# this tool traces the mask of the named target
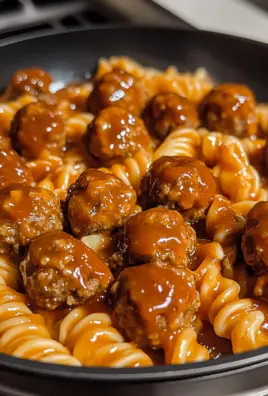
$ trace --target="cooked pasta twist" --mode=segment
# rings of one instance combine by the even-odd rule
[[[35,97],[31,95],[23,95],[19,97],[16,100],[3,103],[0,104],[0,125],[3,130],[6,134],[9,134],[10,130],[10,125],[17,111],[19,110],[26,105],[35,101],[37,101]]]
[[[145,175],[149,168],[152,162],[152,157],[150,153],[144,151],[140,151],[132,158],[128,158],[124,160],[123,164],[117,164],[113,165],[109,168],[100,168],[102,171],[113,174],[120,179],[125,183],[132,186],[136,191],[139,191],[141,179]]]
[[[238,283],[221,275],[221,267],[220,263],[224,256],[221,246],[218,243],[215,242],[199,246],[198,256],[204,260],[196,271],[196,283],[200,296],[201,305],[200,312],[202,319],[206,320],[208,319],[213,326],[215,333],[219,336],[231,340],[234,354],[258,348],[268,344],[268,336],[261,326],[265,318],[264,314],[255,301],[251,299],[240,299],[239,294],[240,288]]]
[[[165,364],[180,364],[194,362],[204,361],[209,359],[209,351],[204,346],[200,345],[197,341],[197,334],[192,328],[187,328],[182,330],[176,335],[175,335],[173,340],[171,340],[165,349]]]
[[[224,194],[226,194],[233,202],[252,200],[267,200],[267,191],[261,188],[260,176],[256,170],[250,165],[245,151],[239,139],[235,137],[218,133],[212,133],[204,136],[202,144],[202,153],[206,163],[210,166],[214,166],[213,171],[214,176],[218,177],[220,182],[220,186]]]
[[[79,362],[73,357],[69,353],[68,349],[63,346],[58,342],[51,339],[50,335],[41,316],[33,313],[27,306],[26,297],[5,285],[1,278],[0,291],[0,352],[17,357],[36,360],[44,362],[80,366]]]
[[[93,119],[95,117],[90,113],[79,113],[74,116],[67,119],[65,125],[66,137],[69,142],[79,142],[79,141],[86,131],[87,127]]]
[[[6,285],[10,287],[15,290],[17,290],[19,286],[20,280],[20,273],[18,267],[18,265],[7,255],[2,254],[1,256],[0,254],[0,284],[2,285]]]
[[[264,134],[265,136],[268,132],[268,104],[264,103],[262,104],[258,104],[256,107],[257,119],[259,126],[261,130]]]
[[[69,348],[75,358],[79,360],[82,365],[93,366],[122,367],[131,367],[148,366],[152,365],[152,361],[147,354],[130,343],[124,342],[123,338],[117,330],[112,325],[111,319],[109,315],[105,313],[96,313],[88,315],[86,309],[79,307],[70,312],[61,323],[59,335],[59,341]]]
[[[201,101],[204,96],[213,88],[213,84],[205,69],[199,68],[193,73],[178,73],[175,67],[171,67],[167,69],[166,74],[168,76],[174,81],[176,85],[178,90],[178,94],[187,98],[192,101],[197,102]]]
[[[259,155],[261,155],[261,153],[266,144],[266,139],[257,139],[253,140],[250,138],[245,138],[240,140],[243,147],[248,157],[253,157]]]
[[[243,201],[233,204],[226,198],[221,195],[215,195],[213,202],[208,211],[206,219],[206,230],[208,235],[215,241],[220,243],[224,246],[228,246],[233,244],[239,235],[243,232],[245,225],[247,215],[250,210],[256,203],[255,201]]]
[[[189,156],[187,157],[197,158],[198,154],[198,149],[201,144],[201,137],[197,130],[190,128],[180,128],[170,133],[154,153],[153,158],[153,162],[163,156]]]

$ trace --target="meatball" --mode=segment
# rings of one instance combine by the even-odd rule
[[[170,263],[175,266],[186,265],[188,264],[195,251],[196,245],[196,238],[195,231],[187,224],[179,213],[175,211],[161,207],[158,207],[141,212],[129,218],[125,225],[124,241],[125,257],[125,261],[126,265],[133,265],[145,263],[154,260],[159,260]]]
[[[258,202],[249,212],[247,218],[246,225],[246,229],[242,239],[242,247],[244,258],[247,264],[252,267],[256,274],[268,273],[268,202]]]
[[[148,172],[142,180],[141,185],[141,189],[148,206],[162,205],[172,209],[178,210],[185,218],[198,219],[203,216],[205,211],[211,203],[216,192],[216,184],[213,176],[210,171],[203,162],[185,156],[169,157],[164,156],[154,162]]]
[[[29,247],[26,257],[20,264],[20,269],[26,291],[30,298],[38,307],[52,310],[60,306],[65,305],[72,306],[84,303],[103,292],[112,280],[112,276],[107,266],[94,252],[81,242],[69,235],[63,232],[51,232],[40,236],[33,241]]]
[[[78,83],[74,84],[70,84],[63,88],[59,90],[55,93],[55,97],[56,97],[58,101],[68,101],[70,104],[71,110],[75,110],[79,112],[84,112],[86,111],[87,103],[88,96],[92,89],[92,84],[90,83]]]
[[[0,191],[0,246],[12,246],[16,251],[19,247],[26,246],[34,238],[46,232],[62,230],[62,215],[60,205],[60,200],[51,191],[41,188],[34,188],[23,185],[15,185],[13,184]]]
[[[38,157],[45,150],[55,153],[61,152],[65,144],[66,135],[62,118],[52,107],[43,102],[35,102],[27,105],[17,112],[13,121],[11,129],[11,136],[13,148],[25,157]]]
[[[128,157],[132,157],[136,153],[142,149],[149,150],[151,149],[151,140],[143,122],[139,117],[136,117],[127,111],[118,107],[112,106],[101,111],[90,124],[84,137],[84,141],[87,151],[96,158],[105,162],[119,162]]]
[[[89,96],[87,105],[88,111],[94,114],[107,107],[113,105],[115,105],[121,108],[125,109],[134,114],[139,114],[141,110],[141,93],[137,86],[137,81],[135,77],[122,69],[117,68],[112,71],[105,74],[97,83],[92,92]]]
[[[206,95],[200,106],[200,118],[202,121],[204,126],[213,131],[217,131],[227,134],[234,135],[238,137],[244,137],[253,135],[257,133],[256,105],[254,95],[250,89],[244,85],[234,84],[221,84]]]
[[[125,269],[120,275],[116,283],[113,287],[114,291],[114,319],[120,331],[130,340],[134,342],[141,347],[149,346],[155,348],[163,347],[168,337],[171,333],[191,324],[200,305],[199,296],[195,286],[194,275],[185,267],[176,268],[162,263],[148,263],[138,267],[133,267]]]
[[[82,173],[75,183],[70,186],[67,196],[67,213],[71,228],[73,233],[81,237],[92,233],[111,229],[122,226],[127,218],[135,211],[136,203],[136,194],[134,189],[112,175],[93,169],[88,169]]]
[[[173,130],[179,127],[191,127],[196,128],[199,123],[198,116],[195,104],[187,99],[175,93],[168,92],[170,93],[161,93],[156,95],[146,107],[143,116],[144,120],[149,132],[162,140]]]
[[[49,73],[41,69],[37,68],[27,68],[29,69],[24,69],[16,71],[12,77],[10,84],[4,94],[4,99],[13,99],[23,94],[30,94],[36,96],[41,93],[48,93],[50,85],[52,82],[52,78]]]
[[[29,185],[33,183],[33,178],[30,170],[26,167],[24,162],[15,151],[11,150],[0,150],[0,189],[4,188],[13,183],[20,183]]]

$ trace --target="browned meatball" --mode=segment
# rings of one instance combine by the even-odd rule
[[[238,137],[244,137],[256,134],[257,130],[256,111],[256,104],[254,95],[250,89],[244,85],[234,84],[221,84],[206,95],[200,106],[200,116],[204,126],[213,131],[217,131],[227,134],[234,135]]]
[[[20,183],[29,185],[33,183],[33,178],[30,170],[26,167],[24,162],[15,151],[11,150],[0,150],[0,189],[4,188],[13,183]]]
[[[37,95],[41,93],[49,93],[49,87],[52,81],[52,78],[49,73],[39,68],[28,68],[26,69],[17,70],[12,76],[10,84],[6,90],[3,96],[4,99],[13,99],[20,95],[25,94]]]
[[[27,293],[36,306],[43,308],[52,310],[64,304],[70,306],[83,304],[93,297],[104,291],[112,280],[112,276],[106,264],[90,249],[81,242],[69,235],[63,232],[51,232],[40,236],[33,241],[29,247],[28,252],[24,260],[20,263],[20,268],[25,288]]]
[[[137,214],[128,219],[125,226],[124,244],[125,250],[125,264],[128,265],[142,264],[157,259],[170,263],[175,266],[186,265],[188,264],[195,251],[196,245],[196,238],[195,231],[187,224],[179,213],[175,211],[161,207],[157,207]]]
[[[247,217],[246,228],[245,232],[242,239],[242,247],[244,258],[247,264],[252,267],[257,274],[267,273],[268,269],[268,202],[259,202],[250,210]]]
[[[0,191],[0,246],[13,246],[16,250],[21,246],[29,244],[32,239],[46,232],[60,230],[62,229],[62,217],[60,205],[60,201],[51,191],[41,188],[33,188],[23,185],[15,185],[13,184]]]
[[[64,147],[65,143],[66,135],[62,118],[52,107],[42,102],[35,102],[27,105],[19,111],[17,112],[12,124],[11,133],[12,144],[15,150],[26,157],[37,157],[45,150],[55,153],[60,153]]]
[[[195,104],[187,99],[175,93],[169,93],[161,93],[156,95],[150,102],[145,109],[143,116],[144,120],[149,132],[154,135],[163,140],[170,132],[179,127],[183,126],[196,128],[199,123],[198,116]]]
[[[136,117],[127,111],[118,107],[113,106],[102,110],[89,126],[86,134],[84,137],[84,142],[88,152],[98,159],[107,162],[119,162],[125,158],[131,157],[141,149],[150,150],[151,148],[151,140],[143,122],[139,117]]]
[[[69,223],[74,234],[81,236],[87,235],[97,231],[109,230],[123,225],[126,219],[135,211],[136,201],[136,194],[133,188],[129,186],[114,176],[95,169],[88,169],[82,173],[75,183],[69,188],[67,198],[67,208]]]
[[[117,68],[112,71],[105,74],[97,83],[88,99],[88,110],[94,114],[108,106],[115,105],[124,109],[125,109],[134,114],[139,114],[141,110],[141,93],[137,86],[136,78],[127,72],[119,68]]]
[[[184,156],[178,156],[176,157],[162,157],[153,163],[149,171],[142,180],[141,187],[142,192],[149,206],[163,205],[169,208],[177,210],[182,213],[185,218],[192,218],[197,219],[203,216],[204,212],[210,205],[216,192],[216,186],[213,175],[203,162]]]
[[[195,286],[194,275],[185,267],[176,268],[162,263],[149,263],[138,267],[133,267],[125,269],[120,275],[114,287],[115,295],[114,318],[119,329],[128,339],[133,341],[141,347],[149,346],[154,348],[158,348],[164,345],[168,336],[174,331],[176,331],[190,324],[194,319],[199,306],[199,296]]]

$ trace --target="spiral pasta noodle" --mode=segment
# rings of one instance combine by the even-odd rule
[[[3,103],[0,104],[0,124],[3,130],[6,134],[9,134],[10,130],[10,125],[17,111],[28,104],[33,102],[37,100],[36,99],[35,97],[31,95],[23,95],[19,97],[16,100]]]
[[[202,144],[202,153],[206,163],[210,166],[214,166],[213,171],[214,176],[218,178],[220,182],[220,186],[224,194],[228,196],[233,202],[252,200],[267,200],[267,191],[261,188],[261,183],[259,173],[249,163],[246,153],[239,139],[235,137],[218,133],[213,133],[204,136]]]
[[[2,285],[6,285],[15,290],[17,290],[19,285],[20,279],[20,275],[17,263],[14,262],[11,258],[4,254],[0,255],[0,284]]]
[[[33,313],[27,306],[27,301],[24,296],[5,285],[1,276],[0,293],[0,352],[25,359],[29,359],[52,363],[79,366],[79,362],[69,354],[69,350],[56,341],[52,340],[41,316]]]
[[[86,309],[80,308],[73,309],[63,320],[60,327],[59,338],[60,343],[68,347],[75,357],[82,365],[91,366],[124,367],[133,367],[148,366],[152,365],[152,361],[147,354],[130,343],[124,342],[123,338],[117,330],[112,325],[111,319],[109,315],[104,313],[96,313],[87,315]]]
[[[117,164],[113,165],[109,168],[99,168],[102,172],[110,173],[114,175],[128,185],[130,185],[137,191],[139,191],[141,179],[145,175],[148,170],[150,166],[152,161],[152,157],[150,153],[144,151],[140,151],[132,158],[128,158],[124,160],[123,164]]]
[[[194,158],[198,158],[198,149],[201,145],[201,137],[198,131],[192,128],[180,128],[170,133],[162,143],[156,150],[153,155],[153,162],[163,156],[186,156]]]
[[[92,121],[94,116],[90,113],[79,113],[75,115],[74,116],[67,119],[65,125],[66,137],[68,141],[73,142],[79,141],[86,131],[88,124]]]
[[[206,347],[200,345],[197,341],[197,332],[190,328],[187,328],[180,331],[168,345],[165,349],[165,360],[166,364],[179,364],[204,361],[209,359],[209,352]]]
[[[190,100],[194,102],[198,102],[202,100],[205,95],[213,88],[213,84],[205,69],[199,68],[193,73],[178,73],[175,68],[171,67],[167,69],[167,75],[173,79],[174,79],[177,84],[178,90],[178,94],[185,97]]]
[[[264,134],[265,136],[268,132],[268,104],[264,103],[260,104],[259,103],[256,107],[257,120],[260,128],[261,130]]]
[[[216,334],[220,337],[226,338],[231,340],[234,354],[249,350],[256,349],[268,344],[268,336],[261,326],[265,318],[264,314],[255,301],[249,298],[240,300],[239,295],[240,288],[238,283],[221,275],[221,267],[220,263],[224,256],[221,246],[218,243],[214,242],[199,247],[198,255],[203,256],[203,261],[196,271],[196,283],[200,296],[201,305],[200,312],[203,320],[209,320],[213,327]]]

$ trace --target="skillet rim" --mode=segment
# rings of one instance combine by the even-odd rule
[[[168,365],[137,368],[121,368],[85,367],[78,367],[52,364],[18,358],[0,353],[0,368],[4,370],[12,370],[19,373],[33,374],[41,377],[76,380],[91,381],[119,382],[144,382],[151,381],[155,382],[173,380],[216,378],[218,376],[235,374],[242,371],[247,371],[259,368],[268,364],[268,347],[258,349],[236,355],[224,356],[214,360],[210,360],[198,363],[188,363],[180,365]],[[268,43],[264,43],[249,39],[226,34],[201,30],[196,30],[189,28],[181,28],[173,26],[169,27],[146,26],[138,25],[131,26],[117,25],[109,25],[108,27],[98,26],[91,28],[78,28],[67,31],[61,32],[50,31],[42,33],[25,34],[0,41],[0,49],[10,46],[15,46],[25,42],[42,39],[53,36],[66,36],[82,32],[90,34],[91,31],[108,31],[112,30],[129,31],[133,31],[137,30],[142,31],[169,31],[180,32],[194,36],[199,35],[207,37],[219,37],[230,40],[237,45],[241,42],[247,43],[252,46],[261,48],[268,53]]]

